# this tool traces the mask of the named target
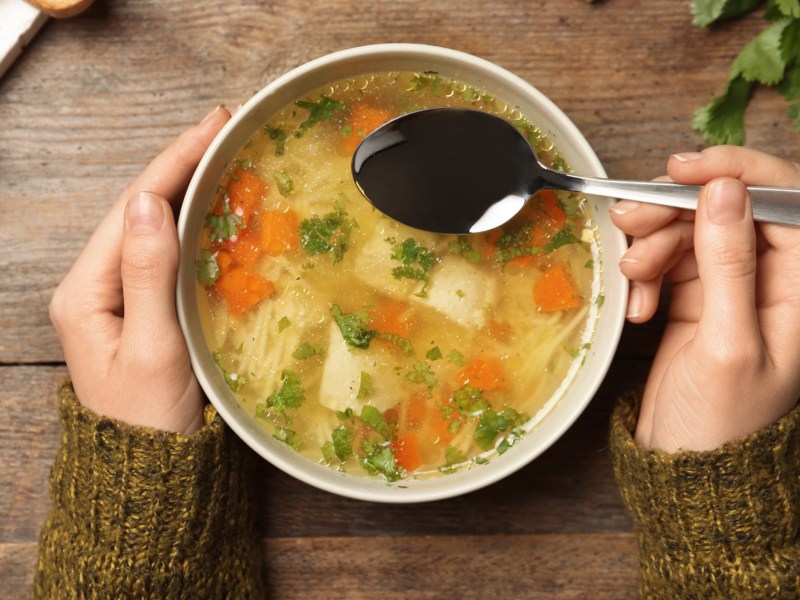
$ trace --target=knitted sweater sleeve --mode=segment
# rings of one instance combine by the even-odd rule
[[[132,426],[96,415],[80,405],[69,382],[60,387],[61,444],[51,474],[50,486],[52,509],[41,533],[33,589],[33,598],[182,598],[245,599],[262,597],[262,558],[254,526],[250,458],[211,407],[206,408],[206,424],[198,433],[188,436]]]
[[[637,417],[638,407],[635,398],[618,403],[612,418],[611,445],[615,472],[623,501],[633,519],[640,551],[640,595],[645,598],[797,598],[800,592],[800,413],[798,407],[772,426],[710,452],[684,452],[672,454],[638,448],[631,436]]]

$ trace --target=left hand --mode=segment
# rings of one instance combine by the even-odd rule
[[[188,353],[177,319],[174,300],[178,253],[178,240],[173,213],[179,206],[188,183],[203,154],[230,116],[227,110],[219,107],[197,125],[185,132],[169,147],[151,162],[140,176],[126,188],[94,233],[82,253],[56,290],[50,305],[50,316],[61,341],[74,389],[81,403],[96,413],[132,424],[189,434],[203,426],[202,393],[192,371]]]

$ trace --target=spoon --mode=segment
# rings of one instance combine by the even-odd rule
[[[363,140],[354,154],[351,167],[356,184],[371,204],[383,213],[408,226],[438,233],[460,234],[477,233],[496,228],[514,217],[539,189],[557,189],[638,201],[695,210],[700,187],[663,182],[622,181],[578,176],[549,169],[540,163],[526,138],[509,122],[497,116],[471,109],[435,108],[416,111],[399,117],[382,125]],[[755,220],[800,226],[800,189],[760,187],[749,187]]]

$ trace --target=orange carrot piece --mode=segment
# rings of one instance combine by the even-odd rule
[[[243,266],[251,266],[260,258],[263,253],[260,239],[258,218],[253,218],[244,228],[240,230],[234,238],[226,240],[218,245],[222,250],[228,252],[236,263]]]
[[[261,202],[265,196],[267,191],[266,183],[253,172],[237,168],[233,172],[226,189],[232,212],[238,215],[247,223],[258,211]]]
[[[456,382],[460,386],[470,385],[474,387],[483,389],[485,391],[491,391],[506,388],[506,383],[502,365],[500,361],[494,358],[490,358],[480,357],[469,362],[460,372],[456,374]]]
[[[576,286],[565,265],[559,263],[549,268],[533,285],[533,294],[535,303],[542,311],[551,312],[573,309],[581,306],[583,302],[578,296]]]
[[[271,295],[275,289],[273,282],[256,272],[252,271],[245,267],[235,267],[226,273],[222,274],[217,281],[214,288],[218,293],[224,297],[228,304],[232,315],[238,318],[246,311]]]
[[[427,420],[429,411],[428,406],[428,397],[426,393],[415,393],[408,401],[405,408],[405,428],[415,430],[422,428]]]
[[[234,257],[230,252],[222,250],[218,250],[215,255],[216,262],[220,271],[220,274],[224,274],[230,271],[231,268],[234,261]]]
[[[264,252],[270,256],[275,256],[296,251],[299,247],[299,223],[297,214],[291,210],[284,211],[270,210],[263,213],[260,218],[261,246]]]
[[[370,133],[397,115],[386,109],[364,104],[354,106],[348,125],[352,128],[349,134],[340,138],[337,147],[337,152],[342,156],[351,156],[355,151],[361,141]]]
[[[422,464],[421,452],[419,439],[416,434],[409,432],[405,432],[398,435],[396,439],[390,444],[394,452],[396,462],[409,473],[413,472],[419,468]]]
[[[406,339],[413,328],[415,320],[408,304],[400,301],[392,300],[386,300],[368,312],[370,319],[368,325],[369,329],[374,329],[382,333],[397,335]]]

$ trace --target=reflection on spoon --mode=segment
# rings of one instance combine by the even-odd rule
[[[352,171],[356,184],[368,200],[379,210],[398,221],[415,228],[441,233],[468,234],[496,228],[511,219],[540,188],[559,189],[659,204],[694,210],[700,187],[672,183],[624,181],[582,177],[551,170],[540,163],[527,140],[511,123],[495,115],[471,109],[437,108],[412,112],[386,123],[365,138],[353,156]],[[749,187],[755,220],[800,226],[800,189]]]

